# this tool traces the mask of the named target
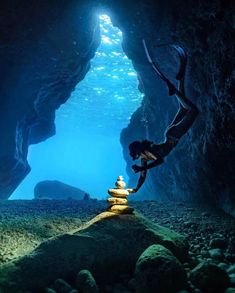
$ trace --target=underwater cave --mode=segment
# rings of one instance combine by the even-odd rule
[[[48,180],[52,181],[56,180],[80,188],[95,198],[102,199],[106,198],[107,187],[112,185],[114,179],[121,173],[127,179],[120,141],[120,131],[128,125],[132,113],[140,106],[142,96],[137,87],[137,75],[121,47],[122,32],[112,26],[109,16],[105,15],[99,15],[101,42],[91,62],[91,67],[83,80],[75,88],[67,102],[56,111],[55,125],[56,129],[56,135],[40,144],[31,145],[28,152],[28,160],[31,171],[12,195],[10,199],[32,199],[34,195],[34,188],[38,182]]]
[[[40,1],[13,0],[0,2],[0,210],[0,291],[4,293],[13,292],[35,292],[168,293],[230,293],[235,291],[235,242],[234,77],[234,5],[231,0],[214,0],[207,2],[200,0],[179,1],[141,0],[83,0]]]

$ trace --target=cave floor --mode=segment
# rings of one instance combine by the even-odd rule
[[[80,201],[70,200],[66,201],[60,200],[14,200],[10,201],[5,201],[0,203],[0,264],[5,263],[17,257],[29,252],[41,242],[53,236],[72,231],[80,226],[85,222],[105,210],[107,206],[106,200],[94,200]],[[190,245],[189,255],[195,260],[195,263],[200,262],[205,259],[211,259],[224,267],[235,263],[235,219],[218,209],[203,205],[199,205],[184,203],[175,203],[169,202],[165,203],[154,201],[131,201],[129,204],[142,214],[154,222],[158,224],[174,230],[187,237]],[[212,251],[211,240],[218,238],[223,239],[227,248]]]

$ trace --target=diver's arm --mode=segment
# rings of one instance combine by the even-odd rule
[[[159,156],[156,160],[152,160],[154,161],[148,164],[147,164],[146,160],[144,164],[143,164],[141,160],[141,164],[142,163],[141,165],[143,166],[133,165],[132,168],[133,169],[135,173],[144,171],[145,170],[150,169],[157,166],[158,165],[162,164],[165,161],[160,157]]]
[[[150,169],[157,166],[158,165],[162,164],[164,162],[163,158],[159,157],[157,159],[150,163],[146,165],[146,169]]]
[[[136,192],[138,191],[143,184],[146,178],[147,170],[147,161],[145,159],[141,159],[141,163],[142,167],[141,165],[142,168],[140,176],[138,181],[137,186],[134,190]]]
[[[140,172],[141,172],[137,185],[137,187],[133,189],[129,189],[127,190],[131,193],[134,193],[138,191],[145,181],[147,172],[147,169],[150,169],[154,167],[163,163],[165,161],[160,157],[157,158],[157,159],[152,162],[148,164],[147,163],[146,159],[141,159],[141,166],[135,165],[132,166],[132,170],[133,169],[135,173]]]
[[[138,180],[137,187],[133,189],[131,188],[127,189],[129,193],[136,193],[140,188],[143,184],[146,178],[147,170],[146,165],[147,167],[147,163],[146,159],[142,158],[141,160],[141,164],[142,166],[133,165],[132,168],[135,173],[140,172],[141,172],[140,176]]]

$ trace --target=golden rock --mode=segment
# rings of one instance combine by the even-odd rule
[[[123,180],[123,176],[118,176],[117,180],[115,184],[118,189],[124,189],[126,186],[126,184]]]
[[[107,199],[107,200],[109,204],[109,209],[108,207],[107,211],[117,214],[132,214],[134,210],[133,208],[129,207],[128,206],[127,195],[128,197],[129,193],[128,189],[125,189],[126,185],[126,184],[123,180],[123,176],[119,176],[115,184],[116,186],[116,188],[112,188],[108,190],[109,195],[113,196],[112,197]]]
[[[134,209],[125,205],[112,205],[114,206],[110,206],[108,209],[108,211],[118,214],[132,214],[134,210]]]
[[[129,192],[127,190],[123,189],[113,188],[115,189],[109,189],[108,192],[111,196],[115,197],[126,198],[129,194]]]
[[[110,203],[108,204],[115,205],[127,205],[127,199],[123,198],[117,198],[111,197],[113,198],[109,198],[106,200]]]

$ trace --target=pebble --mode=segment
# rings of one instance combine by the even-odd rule
[[[223,238],[215,238],[211,240],[209,244],[209,245],[211,249],[215,248],[226,249],[228,245],[228,243],[227,239]]]
[[[235,287],[235,273],[231,274],[229,274],[229,278],[230,278],[231,285]]]
[[[207,258],[210,256],[209,252],[207,250],[203,249],[201,251],[201,256]]]
[[[46,293],[58,293],[56,291],[50,288],[46,288]]]
[[[186,221],[188,222],[184,222],[184,226],[187,227],[191,227],[195,225],[195,223],[191,221]]]
[[[226,293],[235,293],[235,288],[228,288],[223,292]]]
[[[219,261],[223,260],[223,252],[220,250],[222,249],[216,248],[212,249],[209,250],[209,255],[212,256],[210,257],[216,260],[220,260]]]
[[[210,215],[211,214],[207,212],[203,212],[202,215],[204,217],[209,217]]]
[[[226,270],[228,266],[229,265],[223,262],[221,262],[218,264],[218,268],[219,267],[222,269]],[[227,270],[227,272],[228,272],[228,271]]]
[[[234,264],[230,266],[229,267],[227,270],[228,273],[231,274],[235,274],[235,264]]]

